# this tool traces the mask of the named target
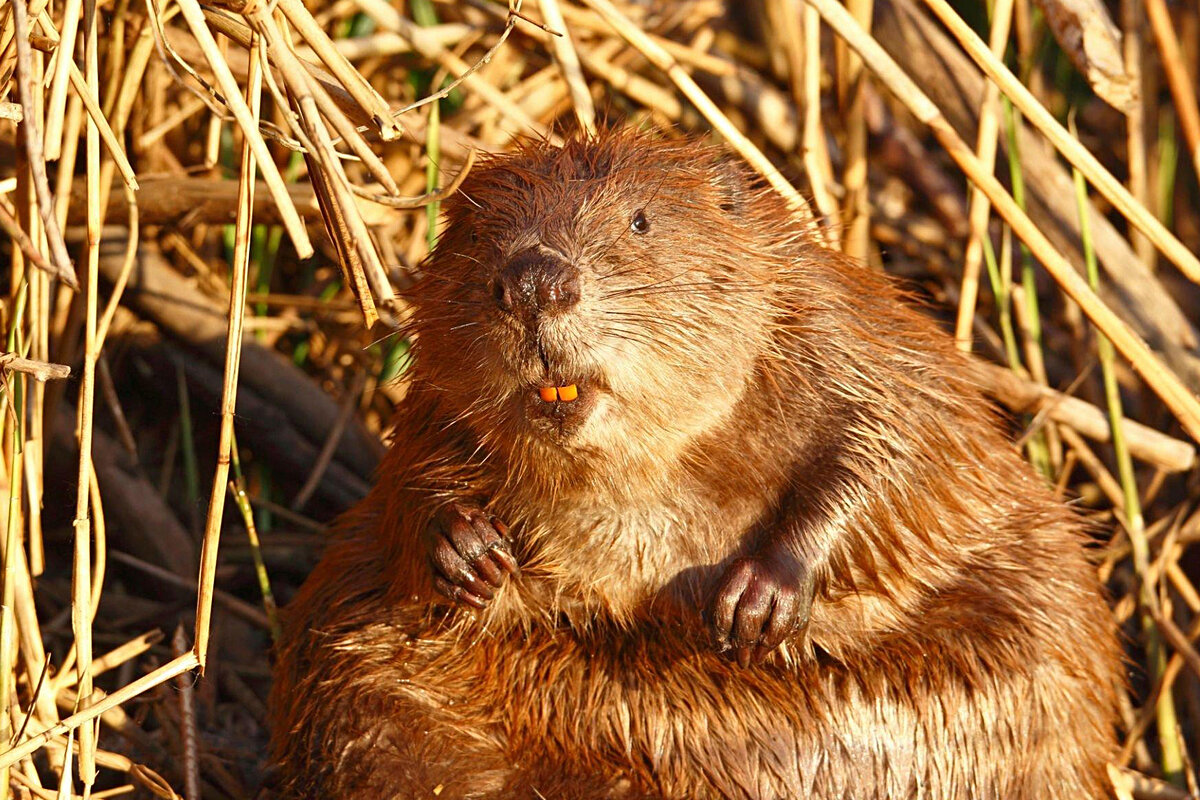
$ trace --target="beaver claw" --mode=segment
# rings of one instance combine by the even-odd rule
[[[506,525],[475,506],[452,502],[432,519],[428,528],[430,555],[435,571],[434,580],[436,589],[452,601],[465,603],[480,609],[485,608],[507,575],[517,576],[520,570],[511,548]]]
[[[729,566],[721,580],[710,604],[709,617],[716,644],[721,653],[733,649],[739,664],[744,668],[762,661],[769,651],[783,643],[787,638],[807,625],[813,598],[813,582],[807,570],[792,562],[785,568],[774,559],[757,557],[737,559]]]

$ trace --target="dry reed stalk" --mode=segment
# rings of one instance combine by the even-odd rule
[[[372,195],[354,185],[350,187],[357,196],[369,198],[373,203],[396,209],[417,210],[435,203],[441,203],[456,193],[472,168],[477,158],[477,151],[473,148],[466,154],[466,159],[459,171],[450,183],[440,189],[415,197],[405,197]]]
[[[1036,382],[1025,380],[1009,369],[978,361],[974,366],[975,375],[985,389],[1013,411],[1034,414],[1045,414],[1050,419],[1060,423],[1095,441],[1110,442],[1112,429],[1105,413],[1091,403],[1056,391]],[[1197,465],[1196,448],[1188,442],[1176,439],[1126,417],[1122,422],[1123,433],[1132,455],[1141,460],[1172,472],[1187,471]]]
[[[1185,59],[1181,50],[1171,17],[1164,0],[1142,0],[1160,52],[1162,68],[1167,80],[1195,174],[1200,181],[1200,114],[1198,110],[1196,89],[1187,71]]]
[[[983,240],[988,234],[988,222],[990,218],[990,205],[985,195],[976,188],[970,192],[969,231],[964,259],[955,335],[959,349],[969,352],[972,348],[972,333],[979,286],[979,278],[983,255]],[[999,118],[996,112],[999,98],[999,90],[995,83],[987,82],[980,109],[976,148],[976,156],[983,165],[995,164],[998,148]],[[1013,13],[1013,0],[997,0],[993,7],[989,46],[995,56],[1002,61],[1010,32]]]
[[[737,74],[737,66],[726,58],[706,52],[704,47],[697,47],[668,38],[649,31],[644,31],[646,36],[664,49],[683,65],[693,67],[719,77]],[[608,37],[612,29],[600,15],[590,10],[570,5],[559,5],[567,28],[573,31]],[[548,35],[542,37],[537,31],[528,34],[544,43],[549,42],[553,45]]]
[[[845,164],[843,172],[843,186],[845,191],[843,219],[847,225],[843,241],[843,249],[849,256],[866,261],[870,253],[870,203],[868,194],[867,137],[868,129],[864,112],[865,74],[861,60],[851,49],[839,61],[839,73],[845,134]],[[863,29],[870,30],[873,13],[873,0],[847,0],[847,10]]]
[[[815,219],[806,201],[769,160],[728,118],[665,49],[655,43],[637,26],[626,17],[608,0],[582,0],[585,4],[601,15],[626,42],[637,50],[656,67],[664,72],[741,156],[762,175],[773,188],[783,196],[790,206],[811,220]]]
[[[81,709],[86,709],[92,698],[93,679],[90,671],[92,635],[92,537],[93,529],[90,506],[93,469],[91,459],[94,412],[96,361],[99,354],[96,338],[99,285],[99,249],[101,236],[100,179],[100,137],[97,122],[89,117],[85,124],[85,141],[87,188],[87,239],[85,257],[87,281],[85,286],[84,361],[78,404],[79,465],[74,530],[74,562],[71,611],[74,645],[80,678],[78,688]],[[87,93],[97,93],[99,83],[97,13],[96,0],[85,0],[82,20]],[[79,777],[87,793],[95,780],[96,727],[89,722],[79,728]]]
[[[1200,259],[1192,253],[1155,217],[1123,187],[1089,150],[1080,145],[1004,64],[994,57],[987,47],[945,0],[922,0],[950,31],[976,63],[1022,113],[1087,180],[1124,216],[1153,242],[1157,248],[1191,280],[1200,282]]]
[[[61,152],[63,140],[63,126],[66,107],[66,94],[69,77],[69,68],[74,62],[74,52],[83,4],[82,0],[65,0],[62,11],[63,28],[56,44],[56,49],[50,95],[47,105],[47,115],[45,133],[45,148],[47,156],[50,160],[57,160]]]
[[[20,537],[18,537],[13,552],[13,596],[20,650],[27,676],[38,674],[47,662],[47,655],[43,646],[42,633],[38,622],[32,582]],[[53,724],[59,720],[52,690],[35,693],[30,706],[30,713],[35,715],[40,724]],[[27,482],[39,479],[37,472],[26,469],[25,478]]]
[[[42,471],[43,465],[43,434],[41,430],[41,411],[44,406],[44,394],[40,390],[35,394],[32,406],[36,411],[37,419],[30,424],[36,431],[36,437],[33,430],[25,446],[24,459],[25,481],[27,491],[28,525],[30,542],[28,560],[30,573],[34,576],[40,575],[44,568],[44,550],[41,514],[43,499]]]
[[[20,357],[13,353],[0,353],[0,369],[27,374],[39,381],[63,379],[69,376],[71,370],[68,366]]]
[[[56,277],[75,290],[79,289],[61,231],[53,214],[53,200],[49,190],[42,147],[42,133],[36,129],[37,117],[34,113],[32,62],[28,41],[29,21],[25,0],[13,0],[11,5],[17,55],[16,66],[18,89],[24,114],[25,135],[23,136],[28,167],[35,188],[38,207],[49,244]]]
[[[68,208],[70,203],[70,189],[75,171],[83,115],[82,100],[78,94],[72,94],[69,98],[67,114],[65,123],[66,129],[64,145],[59,160],[59,170],[56,181],[54,215],[60,229],[66,225]]]
[[[1200,403],[1137,334],[1090,289],[1086,281],[1054,247],[996,179],[987,165],[983,165],[945,119],[935,105],[842,7],[831,0],[806,0],[820,12],[823,19],[861,55],[864,61],[916,118],[928,126],[947,152],[974,183],[985,192],[996,209],[1062,288],[1142,375],[1147,384],[1163,401],[1193,438],[1200,441]]]
[[[284,225],[300,258],[309,258],[314,252],[305,227],[289,197],[285,184],[258,129],[257,124],[241,96],[239,88],[226,62],[221,58],[213,37],[206,26],[204,14],[196,0],[178,0],[178,8],[205,56],[221,91],[243,134],[250,141],[267,187],[278,208]]]
[[[127,212],[127,235],[125,251],[119,275],[113,283],[108,302],[100,319],[96,333],[98,348],[103,348],[111,323],[116,313],[136,261],[140,232],[139,210],[137,201],[131,189],[125,185]]]
[[[1143,17],[1142,0],[1121,0],[1121,13],[1123,32],[1123,48],[1124,68],[1135,91],[1125,110],[1126,118],[1126,160],[1129,173],[1129,192],[1138,202],[1148,207],[1147,157],[1145,135],[1145,96],[1141,90],[1142,80],[1142,39]],[[1156,252],[1151,242],[1139,231],[1133,230],[1130,234],[1130,241],[1140,260],[1149,267],[1153,266],[1156,256]]]
[[[376,301],[386,306],[392,302],[394,294],[366,226],[349,190],[348,181],[313,97],[315,84],[290,48],[272,15],[256,10],[250,14],[250,20],[262,37],[269,56],[280,72],[300,113],[287,116],[294,134],[305,147],[305,159],[329,237],[336,245],[349,284],[353,287],[363,313],[365,326],[369,329],[377,321]],[[281,106],[287,105],[269,72],[264,72],[264,78]]]
[[[351,62],[372,59],[382,58],[412,52],[412,45],[402,37],[392,32],[381,32],[358,37],[334,40],[333,45],[341,55]],[[468,36],[473,34],[473,28],[465,25],[452,23],[425,27],[425,31],[445,47],[452,47],[460,43]],[[306,61],[316,57],[309,47],[297,48],[297,54]]]
[[[255,153],[248,138],[243,136],[240,157],[240,169],[229,303],[229,318],[225,357],[225,367],[220,406],[220,427],[215,471],[206,518],[201,550],[193,649],[201,671],[206,666],[220,532],[225,502],[224,488],[228,480],[232,452],[233,426],[242,349],[254,200],[256,167]],[[252,37],[249,49],[250,60],[246,91],[246,103],[252,119],[257,120],[261,112],[262,67],[258,42]]]
[[[399,189],[381,158],[374,152],[355,126],[345,115],[325,90],[320,82],[310,77],[306,79],[306,86],[311,93],[321,115],[333,126],[341,142],[345,143],[373,177],[377,180],[389,195],[399,195]]]
[[[19,422],[15,422],[15,415],[6,414],[5,436],[6,454],[7,511],[3,535],[3,590],[0,611],[0,709],[19,709],[19,699],[17,691],[16,657],[17,635],[14,610],[16,593],[16,555],[19,545],[19,531],[21,526],[20,447],[21,430]],[[9,405],[8,398],[12,398],[12,411],[17,411],[14,389],[16,384],[25,382],[20,374],[5,380],[5,405]],[[15,719],[13,714],[5,713],[0,719],[0,735],[10,740],[14,737]],[[0,800],[7,800],[9,793],[10,769],[5,769],[0,772]],[[22,33],[18,24],[18,37]]]
[[[37,268],[52,273],[56,272],[55,267],[41,255],[31,239],[21,227],[19,222],[4,202],[0,200],[0,227],[8,236],[12,238],[24,257]]]
[[[581,69],[579,58],[569,29],[564,20],[558,0],[537,0],[547,25],[557,36],[552,37],[553,49],[570,92],[576,117],[581,129],[589,135],[593,135],[596,130],[594,105]]]
[[[805,58],[803,69],[803,104],[804,114],[802,140],[803,162],[812,187],[816,204],[823,217],[831,247],[841,248],[842,222],[837,202],[829,188],[834,184],[833,171],[825,140],[825,130],[821,118],[820,87],[821,68],[820,55],[820,19],[815,9],[804,3],[802,21]]]
[[[388,105],[365,79],[336,49],[329,38],[316,22],[300,0],[277,0],[278,7],[291,25],[312,49],[330,71],[357,102],[377,127],[384,141],[390,141],[402,137],[403,131],[394,118]]]
[[[139,187],[134,171],[125,154],[122,145],[97,102],[96,97],[85,78],[76,65],[72,64],[69,73],[72,87],[78,94],[88,115],[90,123],[96,126],[98,135],[108,150],[128,187],[135,192]]]

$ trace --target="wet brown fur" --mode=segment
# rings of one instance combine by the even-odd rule
[[[1054,500],[1001,433],[948,337],[908,305],[887,278],[814,244],[806,228],[713,147],[610,132],[557,149],[538,142],[476,168],[451,206],[445,234],[412,295],[417,359],[394,441],[371,495],[344,518],[323,560],[288,610],[272,699],[273,749],[284,796],[362,798],[456,798],[1025,798],[1106,796],[1104,762],[1112,755],[1120,657],[1112,623],[1084,554],[1081,521]],[[759,665],[743,669],[713,647],[701,613],[726,565],[780,535],[817,579],[810,625]],[[592,375],[604,399],[578,430],[538,427],[521,410],[529,385],[548,377],[532,345],[494,312],[489,278],[511,253],[532,245],[550,248],[581,267],[583,302],[545,329],[540,343],[554,380]],[[451,607],[434,592],[423,531],[438,507],[466,498],[509,522],[522,571],[481,614]],[[630,234],[629,215],[641,207],[651,221],[646,236]]]

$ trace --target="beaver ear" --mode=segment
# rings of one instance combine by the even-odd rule
[[[714,181],[720,200],[720,208],[734,218],[744,218],[749,210],[751,196],[753,192],[753,181],[742,163],[729,156],[720,156],[713,164],[712,172]]]

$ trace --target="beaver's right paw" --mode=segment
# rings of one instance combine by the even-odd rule
[[[485,608],[503,582],[506,575],[519,575],[519,567],[507,537],[508,529],[504,523],[488,515],[475,505],[452,503],[439,512],[431,521],[428,528],[430,555],[435,571],[434,581],[437,590],[451,600],[465,603],[480,609]]]

